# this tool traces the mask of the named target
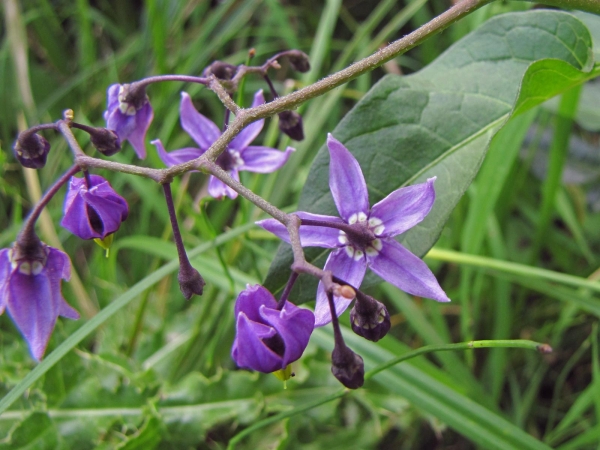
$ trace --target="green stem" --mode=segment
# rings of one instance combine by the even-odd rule
[[[481,340],[453,344],[433,345],[425,346],[413,351],[408,352],[378,366],[371,370],[365,374],[365,379],[369,379],[378,373],[384,370],[407,360],[421,355],[439,351],[449,351],[464,350],[480,348],[523,348],[537,351],[541,353],[550,353],[552,350],[549,345],[529,340]]]

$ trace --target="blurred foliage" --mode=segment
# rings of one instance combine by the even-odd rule
[[[598,293],[530,276],[430,259],[430,264],[454,303],[445,305],[410,297],[384,284],[369,291],[387,304],[392,314],[393,331],[377,345],[347,337],[369,366],[425,344],[496,338],[529,338],[550,343],[556,351],[544,357],[520,350],[493,349],[461,354],[441,353],[400,365],[369,381],[365,388],[266,427],[244,439],[238,448],[320,449],[373,448],[384,449],[481,448],[597,448],[600,441],[600,371],[597,354]],[[205,176],[191,173],[173,183],[184,241],[189,249],[211,242],[226,229],[235,233],[191,259],[208,282],[203,297],[184,301],[174,275],[155,277],[152,288],[145,289],[36,381],[0,418],[0,448],[182,448],[219,449],[242,430],[273,414],[291,410],[341,389],[330,373],[329,354],[331,343],[328,329],[317,330],[286,391],[276,377],[236,370],[229,356],[234,330],[232,302],[245,284],[264,281],[279,242],[249,224],[264,216],[245,200],[215,202],[205,197]],[[272,76],[281,93],[318,80],[413,30],[450,7],[448,0],[317,1],[301,0],[190,1],[30,0],[20,3],[20,16],[8,18],[4,7],[0,59],[0,246],[10,246],[36,194],[9,150],[20,127],[57,120],[70,107],[80,122],[101,126],[107,86],[161,73],[199,74],[214,59],[240,65],[254,47],[258,64],[281,49],[298,48],[310,54],[312,71],[297,78],[286,65]],[[534,124],[519,141],[514,123],[494,139],[481,172],[453,212],[436,246],[597,280],[600,231],[598,168],[597,83],[589,82],[583,89],[572,126],[556,126],[563,101],[547,104],[529,113]],[[93,242],[82,242],[57,226],[63,210],[60,195],[47,207],[53,225],[96,311],[125,296],[131,287],[176,256],[160,188],[149,180],[109,172],[102,174],[131,205],[130,217],[118,233],[109,258]],[[242,174],[243,183],[282,208],[295,210],[311,164],[325,137],[385,73],[413,73],[428,65],[456,41],[499,13],[529,9],[530,2],[505,2],[482,8],[410,52],[302,107],[306,136],[287,166],[273,175]],[[179,91],[189,91],[200,111],[220,124],[224,109],[208,89],[168,82],[148,89],[156,116],[147,137],[161,139],[169,149],[187,146],[190,138],[179,127]],[[0,316],[0,396],[9,392],[35,365],[9,316]],[[45,133],[52,145],[48,165],[37,173],[43,189],[71,164],[69,149],[57,135]],[[60,320],[57,324],[48,353],[87,322]],[[285,147],[291,142],[278,134],[277,120],[269,120],[261,138],[264,145]],[[147,160],[137,161],[129,144],[113,160],[163,167],[151,146]],[[69,282],[63,291],[68,301],[82,311],[82,299]],[[248,77],[244,97],[247,106],[254,91],[264,87],[260,79]],[[554,197],[549,194],[549,168],[559,175]],[[541,223],[543,204],[550,206],[549,223]],[[448,426],[443,417],[454,416],[461,425]],[[472,230],[481,235],[479,245],[471,245]],[[566,151],[563,164],[551,155]]]

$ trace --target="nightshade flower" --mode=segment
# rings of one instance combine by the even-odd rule
[[[61,316],[73,319],[79,319],[79,313],[69,305],[61,295],[61,278],[69,281],[71,265],[68,256],[61,251],[44,244],[38,241],[29,246],[22,246],[17,243],[10,249],[0,249],[0,315],[6,309],[28,344],[32,355],[36,360],[40,360],[44,353],[55,325],[57,317]]]
[[[97,175],[89,175],[90,186],[88,186],[86,178],[72,177],[69,186],[64,206],[64,214],[61,225],[82,239],[104,239],[109,235],[117,231],[121,224],[128,216],[128,205],[124,198],[117,194],[105,179]]]
[[[217,158],[216,162],[234,179],[239,181],[239,171],[243,170],[258,173],[271,173],[282,167],[286,163],[294,148],[288,147],[285,152],[272,148],[261,146],[251,146],[250,144],[258,135],[264,126],[264,118],[245,127],[229,144],[227,149]],[[210,120],[196,110],[189,95],[183,91],[180,108],[181,125],[197,144],[198,148],[187,148],[166,152],[160,140],[150,142],[156,146],[159,156],[168,167],[195,159],[205,153],[209,148],[221,135],[219,128]],[[209,180],[208,191],[211,196],[218,199],[227,196],[233,199],[238,195],[234,190],[212,175]],[[255,94],[252,107],[259,106],[265,102],[262,90]]]
[[[301,225],[300,230],[301,246],[315,246],[335,249],[327,259],[324,269],[329,270],[337,277],[356,287],[360,286],[368,267],[379,276],[407,293],[446,302],[450,301],[427,265],[393,238],[422,221],[432,208],[435,198],[434,184],[435,176],[424,183],[397,189],[370,208],[366,183],[358,162],[350,152],[330,134],[327,141],[330,154],[330,189],[341,218],[302,212],[295,213],[304,221],[315,221],[314,226]],[[332,320],[324,288],[321,282],[318,287],[315,311],[316,321],[315,326],[323,326]],[[289,236],[285,227],[273,218],[257,222],[258,225],[271,232],[289,243]],[[335,300],[336,313],[340,315],[349,305],[349,301],[336,295]]]
[[[286,301],[282,308],[278,310],[278,302],[267,289],[259,285],[249,286],[239,294],[235,304],[236,334],[231,353],[232,358],[239,367],[269,373],[285,369],[291,363],[300,358],[306,347],[314,327],[314,316],[311,310],[299,308],[291,303]]]
[[[116,132],[121,142],[121,143],[128,139],[140,159],[146,158],[145,137],[154,114],[144,87],[135,89],[135,84],[112,84],[107,91],[107,109],[104,113],[104,117],[107,124],[107,128]]]

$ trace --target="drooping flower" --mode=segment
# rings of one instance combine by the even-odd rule
[[[134,148],[139,158],[146,158],[145,137],[148,129],[153,117],[153,110],[151,106],[144,87],[138,87],[134,84],[112,84],[107,91],[107,110],[103,113],[108,129],[116,132],[121,142],[128,140]]]
[[[285,370],[288,365],[300,358],[306,347],[314,327],[314,315],[310,310],[299,308],[291,303],[286,301],[279,311],[277,301],[267,289],[259,285],[249,286],[239,294],[235,304],[236,334],[232,349],[232,358],[239,367],[269,373],[281,370]]]
[[[315,246],[335,249],[327,259],[324,269],[332,271],[333,275],[356,287],[360,285],[368,267],[379,276],[407,293],[446,302],[450,301],[427,265],[393,238],[408,230],[423,220],[432,208],[435,198],[434,184],[435,178],[431,178],[424,183],[397,189],[370,208],[366,183],[358,162],[346,148],[330,134],[327,141],[330,154],[330,187],[334,201],[341,218],[302,212],[296,213],[306,225],[300,227],[301,245],[306,246]],[[316,321],[315,326],[322,326],[332,321],[324,288],[320,282],[318,289],[315,311]],[[268,219],[256,223],[289,243],[289,236],[285,227],[274,219]],[[340,315],[349,305],[349,301],[341,297],[335,296],[336,313]]]
[[[121,224],[128,216],[128,205],[124,198],[116,193],[107,180],[97,175],[89,175],[89,182],[84,178],[72,177],[69,186],[64,206],[64,214],[61,225],[82,239],[104,239],[109,235],[117,231]]]
[[[68,256],[61,251],[46,245],[37,240],[33,244],[25,246],[15,243],[11,249],[0,249],[0,315],[6,309],[28,344],[32,355],[36,360],[40,360],[43,356],[58,316],[62,316],[72,319],[78,319],[80,314],[66,302],[61,293],[61,278],[69,281],[71,265]]]
[[[276,149],[262,146],[251,146],[250,143],[258,136],[264,125],[265,120],[261,119],[247,126],[230,142],[227,149],[218,157],[216,162],[234,179],[239,181],[239,171],[247,171],[259,173],[271,173],[282,167],[286,163],[294,148],[289,147],[283,152]],[[189,95],[183,91],[180,107],[181,125],[197,144],[197,148],[190,147],[172,151],[166,152],[160,140],[150,142],[156,146],[159,156],[166,165],[170,167],[197,158],[206,152],[209,148],[221,135],[219,128],[210,120],[196,110]],[[236,198],[238,194],[233,190],[215,177],[211,176],[209,180],[208,191],[212,197],[219,199],[225,196]],[[264,97],[262,91],[258,91],[254,97],[252,108],[264,104]]]

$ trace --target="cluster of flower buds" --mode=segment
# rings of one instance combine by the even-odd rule
[[[114,235],[130,212],[125,199],[114,190],[106,179],[84,170],[82,178],[72,176],[80,170],[75,164],[46,194],[32,211],[12,248],[0,250],[0,315],[6,308],[27,341],[34,359],[39,359],[43,356],[58,315],[74,319],[79,317],[78,313],[66,303],[61,294],[61,279],[69,280],[70,260],[66,254],[41,242],[34,230],[39,213],[63,185],[69,183],[61,225],[79,238],[93,240],[108,251]],[[257,73],[265,79],[274,97],[278,95],[267,74],[269,68],[280,68],[277,58],[287,58],[293,69],[305,73],[310,67],[307,55],[300,51],[293,50],[279,53],[259,67],[214,62],[204,72],[204,77],[173,75],[151,77],[132,83],[111,85],[107,91],[106,127],[93,127],[75,122],[73,110],[66,110],[63,121],[33,127],[19,134],[14,146],[15,157],[26,168],[39,169],[44,167],[50,150],[50,143],[38,132],[52,129],[62,133],[76,156],[84,155],[70,129],[78,129],[87,133],[94,148],[104,156],[110,157],[120,151],[123,143],[128,140],[140,159],[146,156],[146,135],[153,119],[154,113],[146,89],[152,83],[168,81],[189,82],[210,85],[215,78],[230,95],[236,90],[242,78],[248,74]],[[242,130],[215,162],[235,180],[239,182],[239,171],[270,173],[284,165],[294,150],[291,146],[283,152],[273,148],[250,145],[263,128],[264,120],[258,120]],[[171,166],[192,160],[204,154],[223,133],[214,123],[196,110],[189,95],[183,91],[180,107],[182,127],[196,143],[197,147],[167,152],[159,140],[152,141],[165,165]],[[281,327],[288,316],[299,317],[305,324],[306,342],[314,326],[314,317],[310,311],[300,310],[288,302],[273,308],[269,302],[263,319],[244,306],[248,321],[277,329],[270,344],[272,348],[288,348],[280,356],[280,366],[299,358],[306,343],[292,345]],[[165,183],[163,187],[180,261],[178,280],[182,294],[186,299],[202,294],[205,282],[199,272],[190,265],[180,234],[169,184]],[[303,139],[302,118],[292,110],[281,113],[280,128],[295,140]],[[212,175],[208,184],[209,194],[215,198],[235,198],[237,193]],[[263,92],[259,91],[254,95],[253,108],[265,103]],[[240,350],[242,365],[247,351]],[[278,322],[273,315],[280,313],[283,318]],[[229,114],[227,110],[224,128],[228,126]],[[282,336],[281,345],[277,344],[277,336]]]

